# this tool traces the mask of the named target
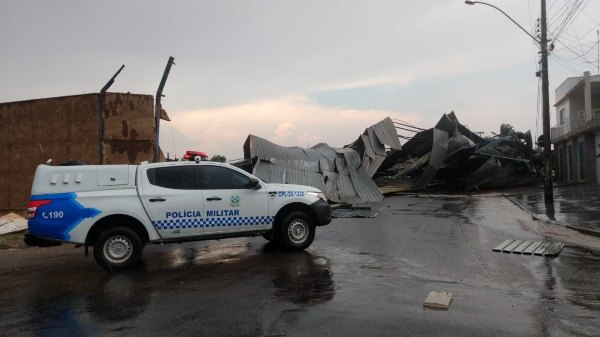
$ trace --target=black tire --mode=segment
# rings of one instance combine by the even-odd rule
[[[132,229],[125,227],[112,227],[102,232],[94,244],[94,256],[96,261],[100,266],[108,271],[117,271],[129,269],[135,266],[139,261],[144,247],[139,235]]]
[[[304,213],[299,211],[294,211],[287,215],[280,225],[278,233],[279,239],[279,243],[282,249],[286,250],[295,251],[303,250],[309,246],[313,242],[315,235],[315,226],[311,217]]]

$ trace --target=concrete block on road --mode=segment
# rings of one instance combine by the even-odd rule
[[[449,292],[443,291],[431,291],[427,297],[423,305],[424,309],[441,310],[448,310],[453,300],[453,294]]]

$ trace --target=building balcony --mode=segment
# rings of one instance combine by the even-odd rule
[[[551,128],[550,137],[552,143],[556,143],[564,140],[579,133],[591,131],[595,131],[600,129],[600,109],[593,109],[592,112],[591,119],[587,121],[586,117],[585,110],[579,111],[572,114],[569,119]]]

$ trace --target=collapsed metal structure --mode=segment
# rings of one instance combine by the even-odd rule
[[[244,145],[244,160],[232,164],[243,168],[263,180],[272,183],[302,184],[319,188],[330,201],[355,205],[382,202],[384,193],[419,191],[430,188],[467,191],[528,185],[536,183],[542,169],[534,164],[531,133],[512,132],[508,135],[485,139],[474,133],[460,123],[453,112],[443,115],[433,129],[421,129],[400,121],[393,121],[389,117],[368,128],[352,143],[341,148],[333,148],[322,142],[310,148],[284,147],[254,135],[249,135]],[[411,138],[399,134],[398,130],[414,132]],[[398,138],[403,138],[407,141],[402,147]]]
[[[540,168],[535,166],[531,135],[529,131],[525,133],[514,132],[504,136],[499,136],[489,139],[482,138],[460,123],[453,112],[444,114],[434,128],[417,132],[401,149],[387,156],[374,178],[383,193],[418,191],[428,188],[467,191],[520,186],[534,184],[538,179]]]
[[[342,148],[334,148],[324,143],[320,143],[310,148],[290,147],[284,147],[253,135],[249,135],[244,145],[244,155],[245,161],[233,164],[244,168],[263,180],[272,183],[301,184],[320,188],[330,201],[343,203],[358,204],[381,202],[383,197],[372,177],[386,158],[386,149],[400,150],[401,147],[393,121],[387,118],[366,129],[355,142]]]

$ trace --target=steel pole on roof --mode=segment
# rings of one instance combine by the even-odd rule
[[[104,145],[104,120],[103,116],[104,114],[105,96],[108,89],[113,84],[115,79],[117,75],[121,72],[125,65],[122,65],[119,69],[104,86],[100,91],[98,98],[98,114],[99,136],[98,142],[99,144],[99,148],[98,153],[99,157],[99,164],[104,164],[104,151],[103,153]]]
[[[159,162],[160,158],[159,136],[160,124],[160,118],[162,106],[161,103],[162,93],[172,65],[174,65],[174,57],[170,56],[166,66],[160,83],[156,94],[155,115],[155,133],[154,156],[154,162]]]

